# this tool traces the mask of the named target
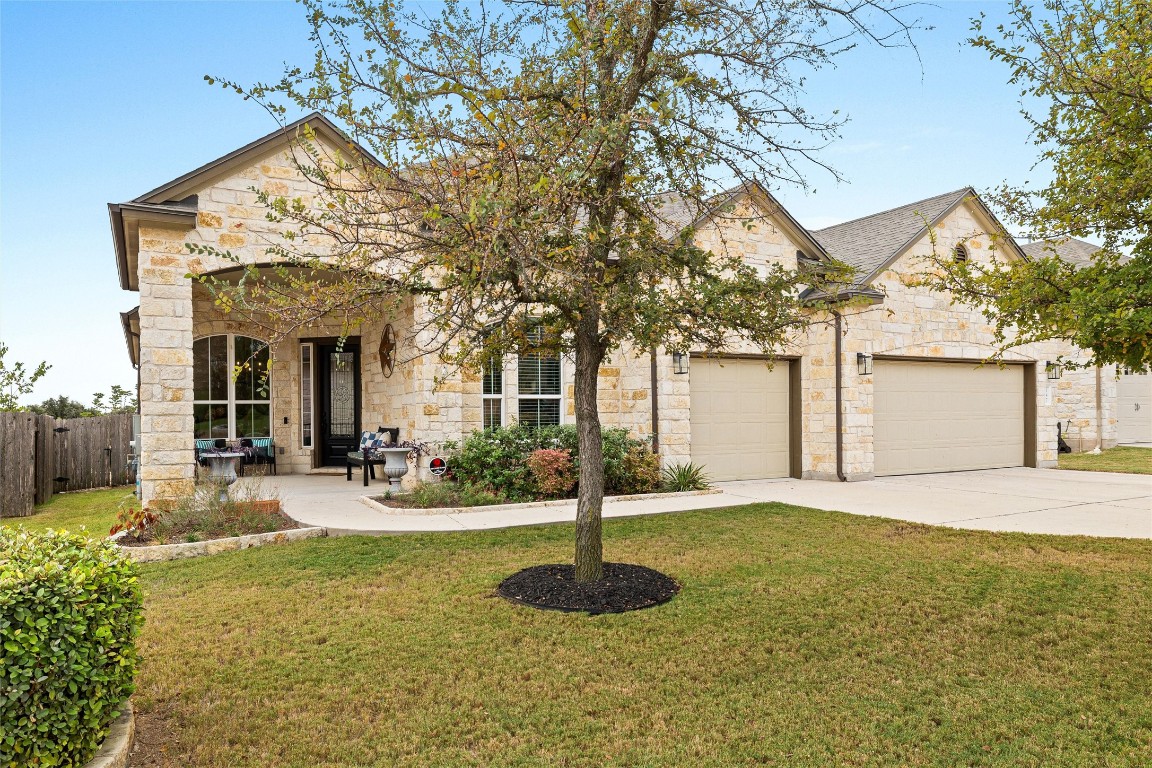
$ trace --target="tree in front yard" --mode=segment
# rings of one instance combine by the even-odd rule
[[[1152,366],[1152,38],[1152,3],[1105,0],[1048,0],[1042,9],[1014,0],[1011,22],[986,35],[981,18],[973,24],[977,35],[971,42],[1011,68],[1011,83],[1019,85],[1026,104],[1042,104],[1040,112],[1024,110],[1040,150],[1039,165],[1053,169],[1053,179],[1043,190],[1005,186],[991,198],[1006,213],[1006,221],[1035,238],[1058,241],[1093,236],[1104,243],[1090,265],[1080,268],[1050,255],[1010,264],[996,263],[990,268],[946,257],[935,259],[934,285],[985,311],[993,321],[999,342],[1005,347],[1047,339],[1064,339],[1093,352],[1095,364],[1117,363],[1137,370]]]
[[[577,581],[600,580],[603,570],[601,527],[604,470],[597,396],[599,366],[613,350],[720,350],[739,339],[771,355],[811,321],[797,300],[801,287],[845,278],[835,265],[802,274],[779,266],[753,268],[734,253],[708,253],[694,243],[693,224],[706,211],[726,210],[721,190],[760,183],[805,185],[815,148],[834,138],[839,123],[808,113],[801,104],[803,76],[864,39],[885,45],[906,42],[910,27],[885,0],[820,3],[801,0],[530,0],[500,4],[448,2],[409,13],[395,0],[338,4],[305,0],[317,54],[310,68],[290,68],[279,83],[254,87],[226,84],[283,117],[289,107],[320,111],[350,128],[350,136],[379,159],[371,163],[353,149],[334,156],[306,139],[299,168],[317,187],[314,200],[267,198],[273,218],[284,223],[287,245],[272,248],[283,264],[273,281],[250,274],[235,288],[212,282],[220,306],[275,319],[274,334],[286,334],[325,315],[355,319],[416,294],[427,311],[418,328],[425,350],[468,368],[510,353],[559,352],[575,359],[574,399],[580,458],[575,567]],[[743,226],[752,226],[760,214],[741,213]],[[310,277],[322,268],[332,277],[317,281]]]

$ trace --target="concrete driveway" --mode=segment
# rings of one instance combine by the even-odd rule
[[[864,482],[842,483],[822,481],[783,480],[726,482],[717,484],[727,494],[755,501],[776,501],[808,507],[967,529],[1073,535],[1139,538],[1152,538],[1152,476],[1061,470],[1014,468],[1005,469],[886,477]]]

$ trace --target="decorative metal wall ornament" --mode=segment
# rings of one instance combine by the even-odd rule
[[[386,378],[391,376],[394,370],[397,345],[395,331],[390,323],[384,327],[381,338],[379,349],[380,363],[383,374]]]

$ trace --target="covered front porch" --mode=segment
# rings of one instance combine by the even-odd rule
[[[463,385],[436,386],[442,366],[411,348],[415,308],[411,300],[352,326],[335,318],[310,324],[271,344],[273,323],[222,310],[206,285],[186,279],[180,284],[164,286],[162,302],[142,294],[141,307],[123,316],[128,347],[140,370],[141,445],[141,487],[143,504],[188,492],[206,453],[216,450],[267,451],[265,464],[278,475],[307,475],[330,469],[342,474],[349,453],[358,450],[362,433],[388,428],[399,430],[399,439],[435,444],[460,437],[463,421]],[[419,467],[405,479],[409,483],[423,473]],[[475,376],[476,400],[479,407],[479,381]]]

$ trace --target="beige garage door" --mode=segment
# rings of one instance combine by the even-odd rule
[[[874,363],[874,422],[875,474],[879,476],[1010,467],[1024,465],[1024,367],[1016,365],[1000,369],[992,365],[977,368],[971,363],[906,362],[882,360]]]
[[[1118,401],[1117,405],[1118,441],[1122,443],[1152,443],[1152,374],[1123,374],[1118,381]]]
[[[779,360],[770,371],[762,361],[740,360],[692,359],[691,364],[691,454],[693,462],[704,466],[710,478],[715,481],[788,477],[789,471],[789,363]]]

